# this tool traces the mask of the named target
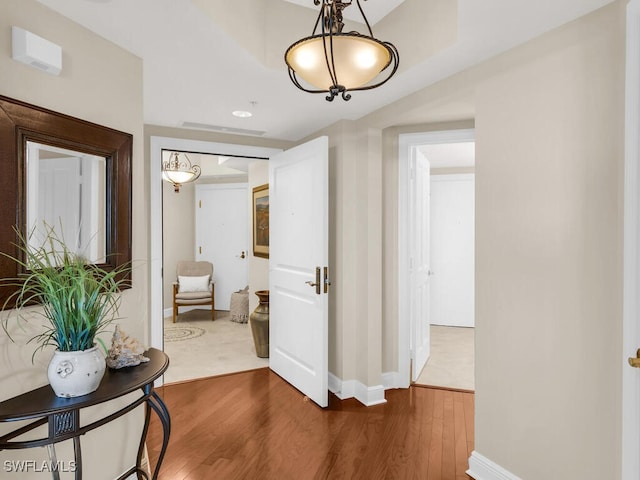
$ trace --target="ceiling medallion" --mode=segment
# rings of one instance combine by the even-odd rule
[[[311,36],[299,40],[290,46],[285,53],[285,61],[288,67],[289,75],[295,86],[308,93],[328,93],[325,100],[332,101],[339,93],[346,102],[351,98],[350,91],[368,90],[381,86],[389,80],[397,71],[399,63],[399,54],[397,48],[389,42],[384,42],[374,38],[371,28],[362,8],[359,0],[355,0],[369,33],[368,35],[357,32],[343,32],[343,10],[354,2],[338,0],[314,0],[314,5],[322,5]],[[372,83],[381,73],[388,69],[388,73],[383,79]],[[299,81],[301,79],[312,87],[307,88]]]

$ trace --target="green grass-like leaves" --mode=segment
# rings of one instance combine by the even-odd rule
[[[118,280],[119,274],[130,271],[130,264],[109,271],[88,262],[83,257],[71,251],[51,227],[46,226],[46,237],[42,247],[36,248],[29,246],[28,237],[19,232],[17,247],[22,254],[23,259],[16,258],[8,254],[0,252],[23,267],[25,273],[4,283],[18,288],[3,305],[3,310],[16,308],[18,319],[22,318],[20,311],[23,307],[37,303],[42,305],[41,315],[47,320],[44,331],[28,340],[38,343],[38,347],[33,354],[51,344],[61,351],[82,351],[93,347],[98,334],[116,319],[120,302],[120,287],[124,280]],[[2,319],[2,326],[6,334],[11,338],[8,329],[8,322],[14,317],[10,314]]]

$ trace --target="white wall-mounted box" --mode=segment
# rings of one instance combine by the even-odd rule
[[[61,47],[37,35],[16,26],[12,26],[12,58],[26,64],[38,69],[57,76],[61,72],[62,64],[62,51]]]

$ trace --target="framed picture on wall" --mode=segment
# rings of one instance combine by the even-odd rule
[[[253,254],[258,257],[269,258],[269,195],[268,184],[253,188],[253,200],[252,204],[253,214]]]

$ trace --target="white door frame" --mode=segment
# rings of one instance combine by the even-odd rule
[[[410,229],[409,222],[409,162],[411,150],[419,145],[463,142],[475,140],[475,129],[459,129],[461,130],[440,131],[406,134],[400,134],[399,139],[399,150],[398,154],[399,162],[398,215],[398,368],[397,377],[393,383],[395,388],[408,388],[410,384],[411,346],[411,328],[409,314],[410,290],[409,285],[410,271],[409,267],[410,249],[409,235]]]
[[[163,295],[162,254],[163,250],[162,201],[162,149],[213,154],[222,154],[261,158],[267,158],[282,151],[281,149],[211,142],[167,137],[150,136],[150,203],[149,207],[150,217],[150,284],[149,288],[150,304],[150,346],[163,350]]]
[[[629,366],[626,359],[635,355],[636,350],[640,345],[640,197],[640,134],[640,69],[640,0],[631,0],[627,6],[626,55],[625,126],[624,214],[623,295],[622,388],[622,480],[638,480],[640,476],[640,371]]]

